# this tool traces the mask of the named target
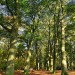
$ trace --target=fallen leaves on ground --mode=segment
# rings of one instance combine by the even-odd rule
[[[57,73],[53,74],[52,74],[48,71],[42,70],[38,70],[40,71],[32,70],[34,71],[30,71],[30,75],[61,75],[61,71],[59,70],[55,72]],[[16,71],[15,71],[14,75],[25,75],[22,70],[18,70]],[[73,71],[68,71],[69,75],[75,75],[75,70]],[[0,71],[0,75],[4,75],[4,72],[2,71]]]

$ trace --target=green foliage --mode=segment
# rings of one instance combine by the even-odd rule
[[[23,57],[25,49],[25,47],[23,43],[20,43],[17,47],[16,57],[21,57],[22,56]]]
[[[6,70],[7,66],[7,62],[5,61],[1,63],[1,68],[2,70]]]
[[[0,56],[3,52],[3,49],[0,49]],[[0,47],[1,47],[1,46],[0,45]]]
[[[66,6],[67,14],[71,14],[75,13],[75,5],[68,5]]]
[[[24,74],[26,75],[30,75],[29,72],[29,70],[24,70]]]
[[[5,0],[0,0],[0,4],[3,5],[5,4]]]
[[[48,66],[48,61],[50,56],[48,55],[49,51],[53,56],[54,47],[54,43],[55,45],[57,40],[58,41],[58,45],[54,48],[57,49],[57,46],[58,46],[58,51],[56,50],[57,56],[57,59],[60,60],[61,54],[61,24],[61,20],[64,15],[66,19],[66,13],[68,14],[67,17],[72,16],[68,21],[68,22],[65,19],[65,23],[62,24],[66,25],[66,37],[65,35],[66,43],[66,50],[67,54],[70,54],[70,50],[72,50],[72,52],[74,52],[74,48],[73,50],[74,45],[74,43],[72,47],[72,45],[69,45],[75,41],[75,40],[72,35],[75,34],[75,18],[74,20],[75,12],[75,5],[67,5],[66,7],[66,11],[63,11],[64,14],[62,15],[61,9],[62,9],[60,5],[61,5],[59,0],[18,0],[18,5],[16,4],[16,0],[6,0],[7,1],[6,4],[5,4],[5,0],[1,0],[0,1],[0,3],[7,5],[8,10],[13,16],[16,15],[16,12],[19,13],[21,12],[23,14],[21,14],[17,14],[17,16],[22,16],[20,17],[24,19],[21,19],[21,20],[18,24],[20,24],[20,26],[24,28],[23,34],[22,34],[18,36],[17,34],[15,35],[14,35],[15,33],[14,27],[17,31],[19,27],[18,25],[17,27],[17,23],[15,25],[14,22],[19,21],[18,18],[14,18],[12,22],[8,21],[5,19],[2,18],[4,17],[1,13],[0,18],[0,25],[3,24],[3,26],[4,26],[11,29],[11,31],[10,33],[6,31],[7,30],[3,27],[2,29],[0,26],[0,38],[6,37],[7,41],[4,41],[4,47],[1,43],[0,50],[0,56],[1,61],[0,61],[1,63],[2,59],[8,58],[8,54],[10,47],[13,47],[14,44],[16,44],[16,42],[13,42],[12,45],[9,43],[8,39],[10,39],[10,42],[13,40],[11,40],[14,36],[14,40],[16,39],[16,40],[19,45],[18,44],[16,48],[15,55],[16,57],[14,67],[15,65],[15,69],[21,69],[29,63],[26,63],[26,60],[28,56],[27,51],[24,49],[28,49],[32,51],[31,55],[30,64],[31,67],[36,67],[36,55],[38,58],[39,65],[44,65],[43,68],[47,68],[49,65]],[[5,70],[6,66],[6,65],[4,62],[2,66],[0,65],[3,70]],[[29,70],[25,70],[24,73],[27,75],[29,75]],[[58,64],[61,63],[57,61],[57,67],[59,68],[60,65]],[[63,10],[65,10],[65,4],[61,3],[63,4]],[[54,28],[54,23],[56,26],[56,31]],[[69,43],[68,37],[70,38],[71,42]],[[56,18],[54,21],[54,13]],[[71,24],[67,24],[67,23],[71,22]],[[47,46],[50,46],[50,49],[48,49],[49,47]],[[37,42],[37,47],[36,44],[36,40]],[[70,55],[67,56],[70,57]],[[52,54],[51,52],[52,49]],[[50,30],[49,29],[50,26]],[[55,32],[53,31],[55,30]],[[48,32],[50,31],[50,33]],[[71,14],[73,15],[70,15]],[[18,41],[19,40],[21,41]]]
[[[19,64],[17,63],[14,64],[14,68],[15,70],[19,69]]]
[[[17,70],[17,69],[20,70],[18,69],[23,70],[24,68],[24,62],[22,58],[21,58],[17,60],[16,59],[14,65],[14,69]]]
[[[17,5],[15,4],[17,4],[16,0],[6,0],[6,5],[8,10],[11,14],[12,15],[16,15]]]
[[[29,11],[29,6],[28,1],[30,0],[21,0],[20,2],[21,10],[22,8],[25,12],[29,12],[30,10]]]

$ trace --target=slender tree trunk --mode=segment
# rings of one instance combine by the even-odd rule
[[[48,45],[48,62],[47,60],[48,66],[48,70],[51,72],[53,72],[53,55],[51,42],[51,38],[50,25],[50,20],[49,22],[49,30],[48,35],[49,33]]]
[[[46,47],[45,51],[46,49],[45,53],[46,51],[45,55],[46,53],[44,60],[44,69],[49,70],[48,67],[48,56],[49,50],[48,52],[48,47]]]
[[[38,46],[37,41],[35,41],[35,45],[36,55],[36,70],[39,70],[40,66],[39,68],[39,60],[38,51],[37,44]]]
[[[72,51],[72,47],[70,47],[70,49],[69,54],[70,52],[69,57],[69,69],[72,70],[73,68],[72,69],[73,65],[72,67],[73,60],[72,57],[73,59]],[[72,46],[71,42],[70,40],[70,43]]]
[[[56,69],[56,62],[57,58],[56,57],[57,55],[56,54],[58,50],[58,40],[59,42],[58,37],[58,31],[59,19],[59,11],[58,13],[58,17],[56,19],[56,14],[54,12],[54,45],[53,58],[53,73],[55,73]],[[55,10],[56,12],[56,7]]]
[[[65,29],[66,25],[65,27],[65,22],[63,18],[60,22],[61,24],[61,38],[62,46],[61,50],[62,58],[61,65],[62,63],[62,70],[61,75],[68,75],[67,68],[67,60],[65,47]],[[63,5],[64,6],[63,0],[60,0],[60,9],[61,13],[60,11],[61,17],[62,18],[63,17],[65,12],[64,11]]]
[[[53,74],[55,72],[56,68],[56,51],[57,47],[56,44],[57,40],[56,37],[57,39],[56,33],[57,35],[56,28],[57,28],[56,25],[55,14],[54,15],[54,45],[53,58]]]
[[[47,59],[48,57],[47,64],[47,70],[50,70],[51,66],[51,60],[50,49],[50,26],[49,28],[49,34],[48,45],[48,50],[47,54],[48,52],[48,56]]]
[[[39,52],[39,66],[41,70],[42,68],[42,54],[41,50],[39,50],[40,54]]]
[[[28,39],[27,46],[26,56],[24,69],[26,75],[29,75],[30,64],[31,52],[30,50],[31,44],[32,41],[29,41]]]
[[[67,70],[67,66],[66,57],[65,44],[65,27],[62,22],[62,71],[61,75],[68,75]]]
[[[30,66],[30,62],[31,54],[30,50],[27,51],[27,57],[26,62],[25,66],[26,65],[24,69],[27,70],[29,70]]]
[[[62,43],[62,47],[61,51],[62,55],[62,71],[61,75],[68,75],[67,70],[67,60],[66,56],[65,43],[65,29],[64,20],[62,20],[61,24],[62,36],[62,40],[61,38]]]

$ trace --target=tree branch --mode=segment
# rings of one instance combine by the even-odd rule
[[[11,29],[8,28],[2,24],[0,24],[3,28],[9,32],[11,32]]]
[[[6,0],[6,5],[8,10],[11,14],[13,17],[13,13],[11,9],[9,8],[8,1]]]

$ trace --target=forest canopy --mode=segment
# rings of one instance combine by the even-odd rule
[[[40,69],[49,71],[51,73],[55,73],[57,69],[58,70],[61,70],[61,75],[69,75],[67,71],[70,70],[74,70],[75,68],[75,53],[75,31],[75,0],[0,0],[0,70],[5,71],[5,74],[8,75],[14,75],[15,70],[23,70],[25,74],[26,75],[28,75],[30,67],[36,70],[40,70]]]

